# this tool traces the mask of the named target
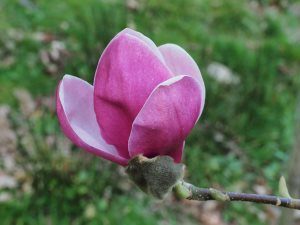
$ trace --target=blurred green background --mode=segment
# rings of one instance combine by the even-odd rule
[[[170,1],[154,0],[85,0],[50,0],[0,0],[0,224],[11,224],[125,224],[202,224],[206,225],[229,224],[275,224],[281,211],[272,207],[245,203],[179,202],[170,197],[163,201],[158,201],[146,196],[129,182],[123,168],[88,154],[72,145],[60,131],[55,112],[54,96],[57,83],[66,73],[75,75],[92,82],[94,73],[99,56],[112,37],[125,27],[134,28],[149,37],[158,45],[168,42],[178,44],[187,50],[197,62],[203,75],[207,91],[206,105],[202,116],[187,141],[183,162],[187,165],[186,180],[202,187],[214,187],[227,190],[260,193],[276,193],[279,176],[285,173],[293,143],[295,105],[300,85],[300,4],[296,2],[275,0],[248,1],[230,0],[174,0]]]

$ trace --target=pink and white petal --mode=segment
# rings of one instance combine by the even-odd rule
[[[201,86],[202,98],[203,98],[201,108],[201,114],[203,110],[204,106],[205,98],[205,87],[203,79],[200,71],[196,63],[193,59],[184,49],[177,45],[173,44],[164,44],[159,47],[160,52],[163,54],[166,64],[173,73],[175,75],[188,75],[192,76],[198,80]]]
[[[155,43],[149,38],[143,34],[134,30],[133,30],[129,28],[125,28],[124,30],[119,33],[120,34],[122,33],[126,33],[136,37],[145,42],[150,48],[157,57],[165,64],[164,58],[162,54],[159,50]]]
[[[62,129],[65,134],[73,143],[89,152],[101,157],[117,163],[121,165],[126,165],[128,160],[128,152],[124,153],[120,152],[113,146],[106,143],[100,133],[94,110],[93,97],[93,86],[78,78],[70,75],[65,75],[59,85],[57,91],[57,98],[56,102],[58,118]]]
[[[128,151],[128,139],[130,134],[132,123],[134,119],[155,87],[160,83],[172,77],[171,73],[145,42],[130,34],[126,33],[122,33],[113,39],[105,50],[99,61],[95,76],[94,85],[94,104],[97,120],[100,127],[102,135],[107,142],[114,145],[121,151]]]
[[[183,145],[185,139],[192,129],[197,121],[200,110],[200,106],[202,103],[201,88],[198,82],[192,77],[183,75],[185,76],[176,76],[158,85],[148,98],[143,107],[133,122],[132,128],[128,143],[129,154],[132,157],[138,154],[144,154],[145,156],[152,157],[158,155],[171,155],[177,163],[181,160]]]

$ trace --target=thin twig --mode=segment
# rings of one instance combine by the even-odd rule
[[[206,201],[210,200],[227,201],[241,201],[259,203],[263,204],[267,204],[294,209],[300,210],[300,199],[287,198],[269,195],[252,194],[242,193],[230,192],[220,191],[216,189],[210,188],[200,188],[186,182],[180,181],[174,189],[175,192],[178,196],[178,192],[176,190],[180,189],[180,193],[181,197],[191,200]]]

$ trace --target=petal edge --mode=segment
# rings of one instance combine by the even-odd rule
[[[175,44],[165,44],[158,47],[163,56],[167,66],[174,74],[175,75],[188,75],[193,77],[198,80],[201,86],[202,98],[203,98],[201,106],[201,114],[203,110],[205,102],[205,87],[203,79],[200,71],[199,68],[194,60],[184,49],[179,46]]]
[[[179,162],[181,158],[183,145],[185,139],[197,121],[200,112],[201,96],[200,85],[195,79],[189,76],[176,76],[158,85],[151,94],[145,103],[143,107],[133,122],[132,128],[128,143],[128,147],[131,158],[132,157],[138,154],[144,154],[145,156],[152,157],[158,155],[170,155],[177,162]]]

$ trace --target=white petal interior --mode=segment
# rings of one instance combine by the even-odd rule
[[[61,83],[59,91],[59,95],[61,103],[67,119],[71,127],[78,137],[84,142],[88,145],[100,150],[108,152],[112,154],[118,154],[118,153],[115,147],[106,143],[100,133],[100,129],[97,122],[94,110],[93,97],[93,86],[86,82],[76,77],[69,75],[65,75]]]

